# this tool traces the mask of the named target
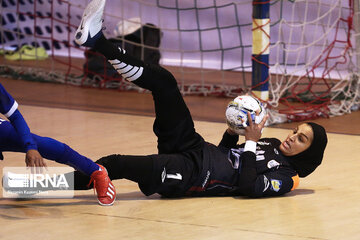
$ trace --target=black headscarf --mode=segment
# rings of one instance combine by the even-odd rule
[[[305,122],[312,128],[314,137],[312,142],[309,148],[302,152],[294,156],[286,157],[289,159],[289,163],[292,165],[299,175],[299,177],[306,177],[316,169],[321,163],[323,158],[323,154],[327,143],[327,137],[325,129],[321,126],[315,123],[311,122]]]

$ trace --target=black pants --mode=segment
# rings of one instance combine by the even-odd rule
[[[118,179],[125,178],[137,182],[144,194],[149,195],[155,193],[159,193],[165,196],[182,196],[190,186],[194,180],[201,167],[202,153],[204,142],[203,138],[195,131],[193,120],[178,88],[176,79],[170,72],[160,66],[144,64],[143,62],[126,54],[102,36],[97,42],[95,48],[105,56],[125,79],[129,79],[135,84],[152,92],[155,108],[156,117],[153,126],[153,130],[157,137],[158,141],[158,154],[145,156],[111,155],[100,159],[96,162],[103,165],[107,170],[111,179]],[[75,189],[87,189],[85,185],[89,182],[89,178],[75,171]]]

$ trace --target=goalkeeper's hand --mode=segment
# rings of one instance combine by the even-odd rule
[[[262,130],[263,129],[267,119],[268,119],[268,115],[267,114],[259,124],[254,123],[253,121],[249,121],[249,127],[248,125],[245,129],[245,140],[250,140],[256,142],[261,138]],[[250,113],[248,111],[248,118],[251,119]]]

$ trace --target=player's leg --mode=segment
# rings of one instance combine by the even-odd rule
[[[115,154],[100,158],[96,163],[100,164],[105,167],[108,171],[109,176],[111,180],[122,179],[127,179],[138,183],[143,182],[152,181],[153,159],[149,156],[138,156],[116,155]],[[89,176],[86,175],[79,171],[74,172],[74,180],[75,184],[74,189],[77,190],[82,190],[92,188],[92,185],[89,185]]]
[[[158,145],[159,153],[169,153],[180,152],[199,147],[202,143],[202,138],[195,131],[193,122],[189,111],[177,86],[177,82],[172,74],[165,69],[159,66],[146,64],[140,60],[132,57],[106,39],[102,33],[102,13],[105,2],[104,0],[93,0],[85,10],[81,23],[76,34],[76,40],[78,44],[93,47],[105,56],[122,77],[126,80],[151,91],[153,95],[155,106],[156,117],[154,125],[154,131],[158,138]],[[93,26],[91,28],[86,26]]]
[[[176,197],[183,196],[191,184],[191,180],[194,175],[193,172],[195,171],[194,162],[190,160],[182,154],[166,154],[141,156],[117,155],[113,154],[102,158],[96,162],[108,168],[110,180],[123,179],[127,179],[137,183],[144,194],[148,196],[157,193],[170,197]],[[88,185],[88,177],[78,171],[74,173],[74,189],[79,190],[87,189],[93,187]]]
[[[39,135],[31,134],[38,147],[38,150],[42,157],[51,160],[53,160],[59,163],[68,165],[80,171],[90,179],[95,179],[96,183],[95,187],[97,191],[98,200],[101,205],[112,205],[115,200],[116,192],[107,174],[106,170],[91,160],[75,151],[67,145],[51,138],[38,136]],[[13,152],[26,152],[18,134],[11,124],[7,121],[0,121],[0,152],[4,152],[8,151]],[[109,186],[112,190],[109,197],[108,193],[107,195]]]
[[[155,108],[155,112],[156,116],[153,129],[158,138],[158,147],[159,153],[171,153],[182,152],[199,146],[203,139],[195,132],[194,124],[188,108],[185,103],[177,85],[177,81],[171,73],[160,66],[145,64],[141,61],[133,58],[122,51],[102,36],[96,43],[96,48],[108,58],[115,68],[122,68],[118,70],[125,80],[130,80],[135,84],[152,92]],[[133,76],[132,74],[128,77],[128,71],[138,72]]]
[[[46,137],[42,137],[34,134],[32,136],[38,147],[38,150],[42,157],[63,164],[73,167],[78,170],[89,176],[95,171],[99,170],[99,166],[91,160],[84,156],[78,153],[72,149],[67,145],[54,139]],[[11,124],[7,121],[2,123],[0,129],[1,133],[0,142],[0,147],[1,151],[21,152],[25,153],[25,149],[18,134]]]

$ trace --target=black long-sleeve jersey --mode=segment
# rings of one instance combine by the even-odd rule
[[[299,185],[299,176],[291,166],[286,158],[279,150],[280,141],[275,138],[263,138],[258,141],[256,145],[256,154],[250,151],[244,152],[245,143],[238,146],[238,136],[233,136],[225,132],[219,146],[207,143],[203,150],[203,157],[202,168],[200,176],[193,186],[188,190],[187,194],[191,196],[240,195],[255,197],[261,197],[278,196],[294,190]]]

